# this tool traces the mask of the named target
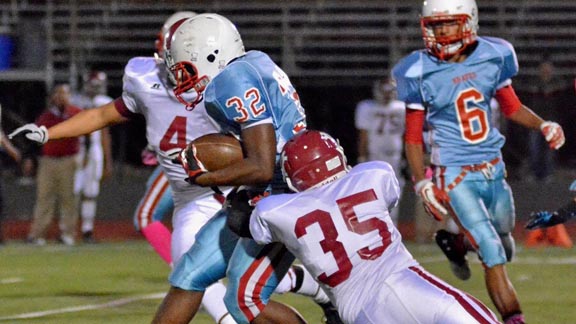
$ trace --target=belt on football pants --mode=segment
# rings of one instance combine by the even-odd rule
[[[461,167],[462,170],[460,174],[455,178],[453,182],[446,186],[446,192],[448,192],[455,188],[458,184],[462,182],[465,176],[470,172],[482,172],[487,179],[492,179],[493,173],[493,166],[500,162],[500,157],[496,157],[491,161],[473,165],[466,165]],[[440,167],[442,171],[447,167]]]

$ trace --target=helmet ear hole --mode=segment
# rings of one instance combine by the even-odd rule
[[[207,60],[211,63],[213,63],[216,59],[215,55],[214,54],[210,54],[209,56],[208,54]]]

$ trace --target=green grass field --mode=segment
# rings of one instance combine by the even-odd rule
[[[67,247],[60,245],[50,245],[38,247],[12,242],[0,248],[0,323],[84,324],[97,323],[115,324],[148,323],[168,288],[167,277],[169,269],[143,240]],[[507,268],[515,285],[529,323],[576,323],[576,256],[572,250],[554,248],[535,250],[527,250],[519,247],[516,260]],[[473,277],[464,283],[453,277],[448,268],[448,264],[435,246],[408,244],[409,249],[425,268],[454,285],[476,296],[493,309],[484,287],[481,266],[474,255],[472,262]],[[288,294],[274,298],[290,304],[299,310],[310,323],[321,323],[321,309],[304,297]],[[202,313],[195,318],[194,323],[213,323],[206,314]]]

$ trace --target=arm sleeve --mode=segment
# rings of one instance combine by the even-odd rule
[[[521,108],[522,104],[511,85],[508,85],[502,88],[501,88],[496,91],[495,98],[499,105],[501,110],[505,116],[510,116]]]
[[[141,103],[138,98],[138,94],[145,91],[150,85],[146,83],[146,75],[156,70],[154,61],[148,58],[136,57],[129,60],[125,67],[123,77],[123,85],[122,98],[125,108],[131,112],[138,114],[142,113],[140,109]]]
[[[407,106],[413,108],[421,107],[423,109],[424,105],[420,91],[420,80],[422,75],[423,63],[421,58],[421,54],[417,52],[414,52],[402,60],[393,68],[392,74],[397,86],[397,99],[406,103]]]
[[[400,194],[400,189],[397,177],[394,172],[392,167],[387,163],[387,172],[384,173],[382,181],[383,191],[385,194],[385,200],[389,210],[397,206],[399,200]]]
[[[405,119],[406,123],[405,138],[405,142],[411,144],[423,144],[423,132],[425,117],[425,110],[406,109],[406,114]]]
[[[501,71],[498,83],[501,85],[511,81],[510,80],[515,76],[516,76],[519,70],[519,66],[516,54],[514,48],[512,44],[502,39],[496,38],[489,38],[495,42],[500,49],[502,54],[502,62]]]
[[[127,108],[127,107],[124,100],[123,101],[123,97],[120,97],[114,100],[114,106],[118,113],[124,117],[129,118],[131,118],[136,114]]]
[[[250,219],[250,232],[253,238],[257,243],[262,244],[267,244],[272,242],[272,236],[267,223],[262,214],[258,206],[262,201],[256,205],[256,207],[252,213]]]

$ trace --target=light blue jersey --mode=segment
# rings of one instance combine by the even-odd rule
[[[237,323],[250,323],[262,310],[267,303],[272,293],[294,260],[293,256],[279,242],[261,246],[251,239],[239,238],[226,225],[227,214],[224,208],[197,233],[196,242],[175,266],[170,278],[171,285],[185,290],[204,291],[209,285],[226,276],[228,280],[227,290],[224,300],[228,310]],[[242,130],[256,125],[273,124],[277,143],[276,150],[277,161],[285,143],[306,127],[304,110],[300,104],[298,96],[287,76],[266,54],[258,51],[251,51],[234,60],[208,84],[204,92],[204,103],[208,113],[225,132],[240,136]],[[274,180],[268,187],[273,193],[283,193],[287,187],[281,176],[279,164],[277,162]]]
[[[488,161],[500,156],[500,151],[505,141],[504,137],[492,123],[492,112],[489,104],[497,90],[511,83],[511,78],[518,73],[518,64],[515,52],[511,44],[501,39],[488,37],[478,37],[478,46],[463,63],[450,63],[436,59],[424,50],[416,51],[407,56],[394,67],[393,74],[397,83],[398,99],[405,102],[410,109],[428,109],[426,116],[430,131],[431,158],[433,164],[445,166],[472,165]]]
[[[204,94],[204,100],[208,114],[222,127],[222,131],[240,135],[241,128],[246,128],[256,124],[269,123],[273,124],[276,133],[277,147],[277,157],[281,152],[283,145],[297,133],[306,127],[305,113],[300,103],[299,98],[287,75],[265,53],[258,51],[249,51],[243,56],[233,61],[209,83]]]

